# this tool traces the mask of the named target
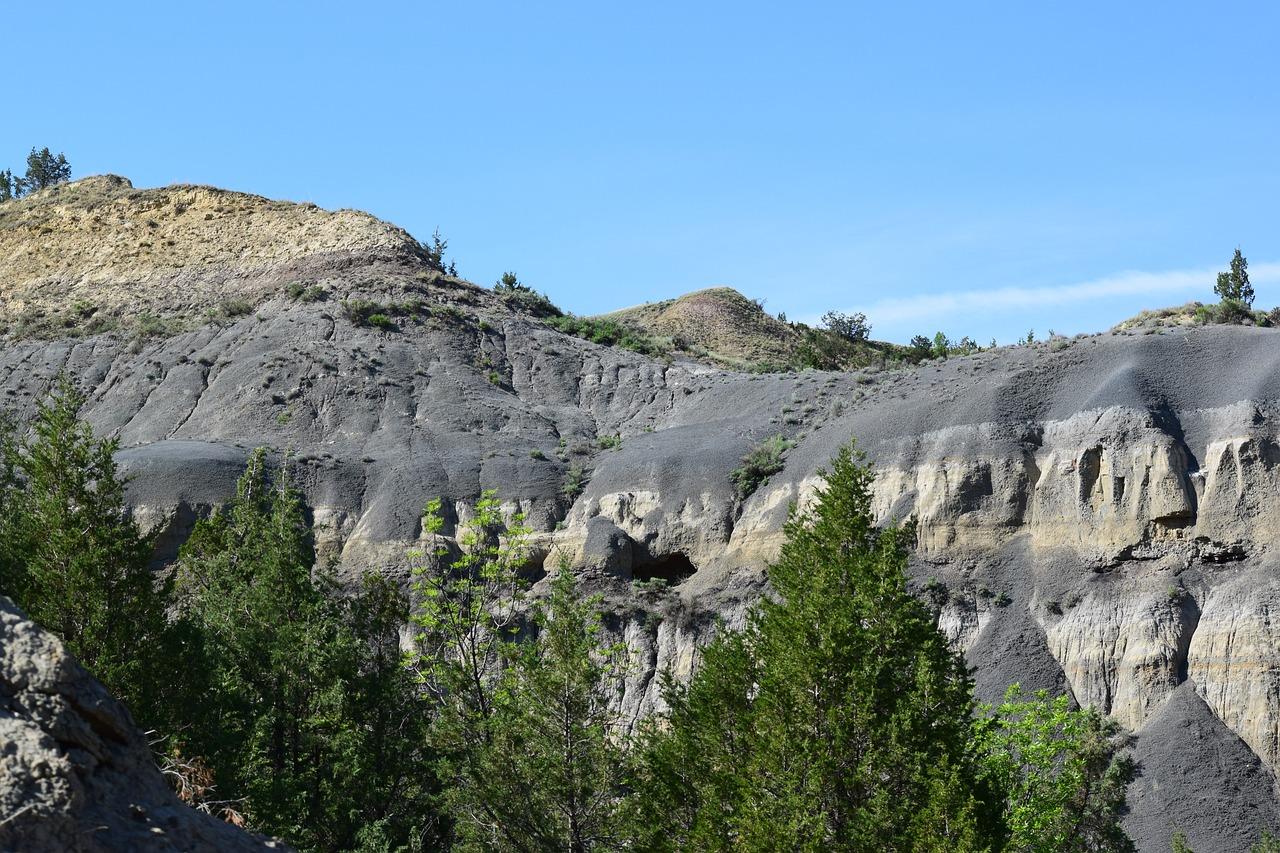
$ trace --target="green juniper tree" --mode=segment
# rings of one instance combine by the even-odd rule
[[[53,155],[48,147],[38,150],[33,147],[27,158],[27,167],[25,175],[20,181],[20,187],[23,194],[39,190],[68,181],[71,175],[71,168],[64,154]]]
[[[152,539],[140,532],[125,504],[126,479],[118,471],[114,456],[119,440],[95,438],[91,427],[78,416],[85,398],[64,375],[38,407],[28,436],[7,439],[4,466],[0,473],[5,489],[2,524],[4,590],[36,621],[60,636],[77,659],[147,724],[156,720],[160,688],[168,678],[160,671],[166,655],[167,629],[165,614],[170,585],[152,575]]]
[[[198,525],[180,552],[178,567],[182,607],[200,639],[200,667],[207,685],[204,699],[188,711],[193,722],[181,751],[199,756],[212,767],[221,797],[242,799],[251,826],[286,837],[296,847],[312,850],[377,849],[431,841],[430,772],[424,752],[427,714],[399,657],[397,632],[408,611],[401,596],[385,583],[370,579],[353,601],[339,597],[334,576],[317,565],[301,498],[282,471],[272,482],[263,450],[254,452],[230,505]]]
[[[0,202],[8,201],[18,197],[20,189],[16,178],[10,169],[0,170]]]
[[[1248,262],[1238,247],[1234,252],[1228,271],[1218,273],[1214,291],[1220,298],[1223,303],[1237,303],[1247,308],[1251,308],[1255,295],[1247,273]]]
[[[935,628],[932,614],[908,592],[904,574],[910,528],[875,529],[871,520],[871,469],[848,447],[839,452],[811,511],[793,513],[785,528],[787,542],[767,573],[775,595],[754,606],[742,631],[725,630],[703,651],[701,663],[687,687],[667,678],[663,692],[669,713],[645,728],[636,778],[638,847],[653,849],[756,850],[983,849],[988,846],[971,743],[971,684],[962,661]]]

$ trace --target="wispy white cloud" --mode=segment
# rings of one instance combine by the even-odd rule
[[[917,322],[934,319],[951,319],[976,312],[990,313],[1073,305],[1110,298],[1140,295],[1161,295],[1169,297],[1189,297],[1197,293],[1202,298],[1212,298],[1211,286],[1220,268],[1155,272],[1129,271],[1090,281],[1058,286],[994,288],[887,298],[852,309],[865,312],[873,323],[889,325],[910,321]],[[1280,262],[1252,264],[1249,269],[1251,282],[1256,285],[1280,282]]]

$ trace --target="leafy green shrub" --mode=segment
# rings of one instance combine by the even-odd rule
[[[587,480],[587,475],[582,466],[575,464],[570,466],[566,473],[566,478],[560,489],[561,495],[571,500],[575,499],[584,490]]]
[[[740,499],[745,499],[753,493],[773,474],[783,470],[785,453],[796,444],[779,433],[760,442],[743,457],[741,466],[731,473],[731,478]]]
[[[494,286],[494,290],[508,306],[536,317],[563,317],[563,311],[553,304],[545,293],[539,293],[519,281],[514,272],[504,272],[501,278]]]
[[[1211,324],[1217,322],[1217,306],[1211,305],[1198,305],[1195,309],[1194,314],[1194,318],[1197,323],[1203,325]]]
[[[819,370],[837,370],[858,362],[864,344],[855,342],[825,329],[814,329],[797,323],[795,327],[802,332],[802,338],[796,352],[795,362],[798,367]]]
[[[611,435],[602,435],[598,437],[597,444],[600,449],[613,450],[620,448],[622,443],[621,435],[616,434]]]
[[[612,320],[580,317],[569,314],[544,319],[547,324],[564,333],[606,346],[616,346],[647,355],[662,355],[666,350],[656,340],[644,335],[631,327]]]
[[[1202,305],[1197,306],[1194,313],[1195,321],[1199,324],[1223,324],[1238,325],[1248,322],[1264,322],[1269,315],[1259,312],[1254,312],[1243,301],[1227,298],[1216,304]]]
[[[975,730],[984,771],[994,788],[1007,794],[1002,820],[1009,835],[1006,850],[1091,850],[1134,851],[1134,846],[1121,827],[1120,816],[1125,812],[1125,789],[1136,773],[1132,760],[1122,751],[1127,742],[1117,723],[1102,716],[1095,708],[1073,709],[1067,695],[1052,697],[1044,689],[1027,696],[1013,683],[999,708],[987,707]]]
[[[389,315],[396,313],[401,313],[396,305],[385,305],[366,300],[352,299],[341,302],[344,315],[353,325],[375,327],[390,331],[399,329]]]
[[[1222,324],[1240,324],[1254,319],[1254,315],[1248,304],[1241,300],[1227,298],[1222,300],[1217,309],[1216,322]]]
[[[306,303],[311,303],[324,300],[328,295],[328,290],[318,285],[306,286],[303,282],[295,281],[289,283],[286,287],[286,293],[291,299]]]
[[[225,318],[233,318],[247,315],[251,313],[253,309],[252,305],[249,301],[242,299],[230,299],[222,302],[218,310],[219,315]]]
[[[168,324],[161,318],[148,312],[144,312],[138,315],[135,326],[136,339],[143,340],[153,337],[161,337],[169,334],[171,330]]]

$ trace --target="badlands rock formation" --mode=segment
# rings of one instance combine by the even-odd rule
[[[199,188],[135,191],[120,179],[92,179],[0,207],[0,312],[12,329],[0,353],[0,398],[21,416],[64,369],[89,391],[88,416],[100,431],[121,436],[137,513],[165,531],[161,550],[171,555],[199,515],[227,497],[249,450],[263,444],[288,458],[314,509],[319,541],[348,574],[370,569],[404,577],[404,552],[420,538],[419,512],[428,497],[442,496],[450,522],[464,519],[481,490],[493,489],[538,530],[531,579],[564,560],[608,597],[610,626],[628,641],[635,662],[622,703],[637,718],[658,705],[655,674],[667,666],[687,674],[719,617],[733,623],[762,588],[762,569],[777,551],[788,505],[806,500],[835,449],[854,437],[878,467],[876,508],[884,521],[918,519],[915,584],[940,607],[940,626],[970,658],[982,697],[996,700],[1010,682],[1068,691],[1081,703],[1095,704],[1133,732],[1142,775],[1133,789],[1131,827],[1143,850],[1168,850],[1168,837],[1180,827],[1198,850],[1244,850],[1261,828],[1280,824],[1274,782],[1280,763],[1280,644],[1271,623],[1280,598],[1276,561],[1280,523],[1280,330],[1188,327],[1117,333],[992,351],[906,370],[754,375],[638,355],[568,337],[509,307],[491,292],[433,272],[409,235],[361,214],[332,213]],[[729,474],[754,444],[778,432],[797,440],[784,470],[743,502],[732,489]],[[391,323],[372,327],[349,309],[356,299],[375,306]],[[135,303],[158,315],[162,330],[131,323]]]
[[[161,777],[149,749],[126,710],[72,660],[58,639],[28,620],[8,599],[0,597],[0,738],[0,850],[51,853],[67,851],[237,851],[283,849],[182,804]]]

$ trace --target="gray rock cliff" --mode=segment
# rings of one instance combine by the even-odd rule
[[[26,618],[8,599],[0,597],[0,778],[0,850],[30,853],[73,851],[254,851],[284,848],[256,837],[181,803],[163,779],[144,740],[126,710],[72,659],[58,639]]]

